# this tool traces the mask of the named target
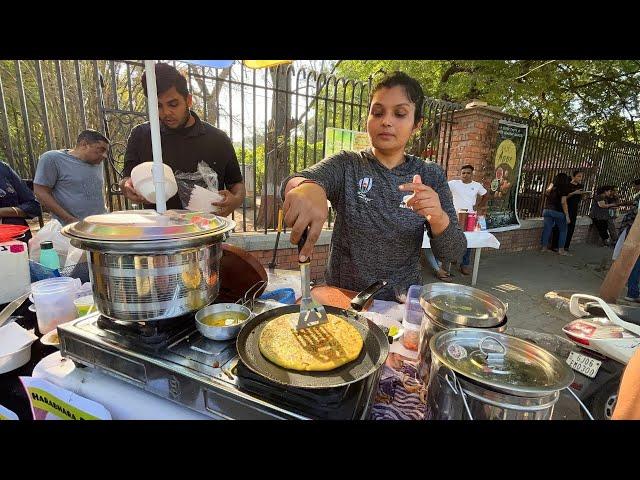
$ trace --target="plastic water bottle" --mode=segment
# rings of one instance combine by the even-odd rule
[[[60,262],[58,254],[53,247],[52,241],[46,241],[40,243],[40,259],[39,263],[44,266],[52,270],[59,271],[60,267]]]

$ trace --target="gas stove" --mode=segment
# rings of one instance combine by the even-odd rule
[[[274,383],[251,371],[239,360],[234,340],[221,342],[205,338],[196,329],[193,315],[161,321],[135,323],[114,321],[97,313],[93,313],[58,327],[62,355],[73,360],[76,365],[95,368],[147,391],[217,419],[366,419],[370,412],[382,369],[359,382],[340,387],[327,389],[307,389],[287,387]],[[256,314],[274,306],[256,300],[253,310]]]

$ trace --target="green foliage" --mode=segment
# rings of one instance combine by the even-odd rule
[[[288,170],[287,174],[301,170],[316,163],[322,159],[324,140],[315,143],[305,142],[303,137],[298,136],[297,141],[293,135],[287,140],[288,158]],[[265,143],[256,145],[254,156],[254,151],[251,145],[245,145],[244,153],[241,145],[234,145],[237,157],[240,163],[244,163],[248,165],[255,165],[256,177],[256,191],[261,192],[265,179]],[[284,138],[280,136],[279,143],[284,151]]]
[[[585,131],[602,136],[607,140],[639,142],[640,112],[640,60],[570,60],[371,60],[367,61],[342,61],[337,70],[339,75],[360,80],[366,80],[373,75],[374,84],[381,70],[387,72],[401,70],[418,79],[429,97],[457,102],[464,104],[473,99],[480,99],[513,115],[534,120],[542,125],[555,125]]]

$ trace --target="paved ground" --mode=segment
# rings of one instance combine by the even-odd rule
[[[612,248],[582,244],[572,246],[572,257],[563,257],[556,254],[533,251],[493,255],[486,255],[481,257],[476,287],[493,294],[508,304],[508,326],[543,333],[555,334],[564,337],[561,328],[573,318],[568,312],[545,298],[546,293],[571,291],[596,295],[611,263]],[[567,394],[562,396],[554,412],[555,419],[580,419],[579,408],[574,400]],[[452,266],[455,283],[470,285],[472,277],[463,275]],[[424,270],[424,283],[437,281],[427,266]]]

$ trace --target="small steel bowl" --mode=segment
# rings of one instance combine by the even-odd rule
[[[233,303],[220,303],[210,305],[198,311],[195,316],[196,324],[197,329],[206,337],[218,341],[230,340],[237,337],[243,325],[253,316],[248,307]],[[234,325],[222,326],[211,326],[202,322],[203,319],[210,315],[222,312],[232,312],[240,312],[246,315],[246,318],[241,322]]]

